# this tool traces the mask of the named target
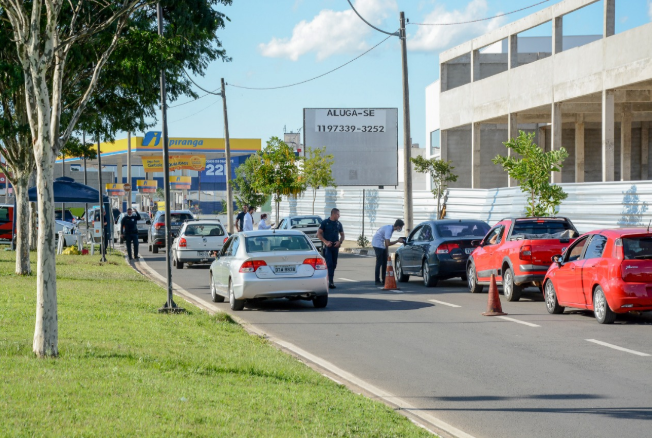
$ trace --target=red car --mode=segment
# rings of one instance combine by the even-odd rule
[[[548,312],[552,314],[561,314],[565,307],[593,310],[598,322],[604,324],[613,323],[617,314],[633,311],[652,311],[652,233],[645,229],[615,229],[594,231],[583,235],[574,242],[563,255],[553,256],[553,262],[544,281],[544,296]]]
[[[0,240],[4,240],[11,241],[12,237],[13,217],[13,212],[14,206],[7,204],[0,204]]]
[[[472,293],[478,293],[490,282],[491,274],[495,274],[497,283],[502,284],[505,298],[509,301],[518,301],[524,288],[530,286],[541,287],[553,255],[561,253],[579,234],[569,219],[561,217],[542,217],[538,218],[505,218],[493,227],[470,256],[467,265],[467,276],[469,288]]]

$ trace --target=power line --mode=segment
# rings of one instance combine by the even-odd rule
[[[169,124],[172,124],[181,121],[185,120],[198,114],[202,112],[220,102],[220,100],[219,99],[214,102],[200,110],[188,116],[169,122]]]
[[[351,8],[359,18],[372,28],[382,33],[392,36],[399,36],[399,32],[398,31],[393,33],[387,32],[373,25],[364,18],[358,12],[354,7],[350,0],[347,0]]]
[[[205,92],[208,94],[219,96],[223,96],[221,92],[218,93],[214,92],[220,89],[220,88],[217,89],[213,91],[210,91],[202,87],[194,81],[188,72],[184,69],[183,70],[184,72],[189,79],[196,87]]]
[[[299,82],[281,86],[271,87],[249,87],[232,84],[226,84],[229,86],[237,88],[252,90],[272,90],[286,88],[291,87],[309,82],[318,79],[336,71],[344,67],[362,57],[370,52],[382,44],[395,34],[390,34],[390,35],[371,48],[356,57],[345,63],[329,71],[315,77]]]
[[[473,23],[490,20],[501,17],[509,15],[529,9],[550,1],[551,0],[544,0],[526,7],[509,12],[496,15],[495,16],[478,19],[460,22],[442,23],[410,23],[408,19],[408,24],[412,25],[425,26],[447,26],[467,24]]]
[[[186,105],[197,101],[209,95],[209,93],[207,93],[195,99],[179,104],[171,106],[168,106],[168,109],[170,109]]]

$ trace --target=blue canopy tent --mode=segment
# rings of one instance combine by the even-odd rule
[[[53,184],[54,200],[55,203],[86,203],[99,204],[99,191],[89,186],[76,182],[71,177],[61,177],[54,180]],[[28,191],[29,202],[37,202],[37,188],[32,186]],[[109,197],[105,195],[103,197],[104,211],[111,212]],[[16,208],[14,206],[14,219],[13,224],[14,230],[13,234],[15,237],[15,226],[16,222],[15,217]]]

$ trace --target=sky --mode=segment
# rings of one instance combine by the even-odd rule
[[[204,88],[212,90],[219,88],[221,77],[229,84],[252,87],[275,87],[303,81],[322,74],[351,60],[388,37],[367,25],[356,16],[346,0],[233,0],[233,5],[219,8],[231,19],[218,36],[232,61],[211,63],[203,77],[193,78]],[[402,83],[399,38],[392,37],[377,48],[346,66],[321,78],[293,87],[263,91],[249,90],[226,86],[230,136],[234,138],[262,138],[263,145],[272,136],[282,137],[284,132],[296,132],[303,126],[303,108],[354,108],[399,107],[399,147],[402,147]],[[439,78],[438,55],[443,51],[561,1],[550,0],[540,5],[511,15],[459,26],[407,26],[411,124],[413,142],[425,147],[425,88]],[[448,23],[492,17],[537,3],[542,0],[354,0],[353,4],[364,18],[381,29],[394,33],[399,27],[399,12],[403,11],[411,23]],[[221,97],[208,96],[168,111],[170,137],[224,137],[224,128]],[[649,22],[652,18],[652,0],[617,0],[616,33],[622,32]],[[565,35],[602,34],[602,1],[564,17]],[[526,32],[522,36],[550,36],[552,26],[546,25]],[[189,101],[182,98],[169,106]]]

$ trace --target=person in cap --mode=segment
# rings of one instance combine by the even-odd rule
[[[387,263],[389,251],[389,247],[395,244],[404,242],[404,238],[400,238],[391,242],[392,233],[396,231],[401,232],[404,225],[402,220],[399,219],[395,221],[394,225],[386,225],[379,228],[374,235],[372,239],[372,245],[374,249],[376,257],[376,261],[374,275],[376,285],[383,285],[385,281],[385,276],[387,267]]]
[[[337,288],[334,284],[334,272],[337,266],[338,255],[340,247],[345,238],[342,225],[339,221],[340,213],[338,208],[331,209],[331,216],[322,222],[316,236],[323,242],[323,254],[328,268],[329,288]]]
[[[121,219],[120,228],[122,239],[126,242],[128,256],[129,260],[132,260],[132,244],[133,246],[133,258],[137,259],[139,258],[138,251],[139,243],[138,228],[137,224],[141,217],[139,213],[131,208],[127,208],[127,214]]]

